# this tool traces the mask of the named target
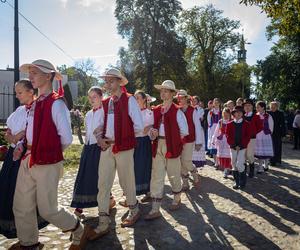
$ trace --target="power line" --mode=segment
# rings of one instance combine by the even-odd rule
[[[22,17],[35,29],[51,43],[58,49],[66,56],[71,59],[71,60],[75,62],[76,60],[70,55],[62,48],[48,36],[45,34],[35,25],[19,11],[18,10],[18,14]],[[5,0],[1,0],[1,2],[6,3],[13,9],[14,9],[14,6],[12,4]]]

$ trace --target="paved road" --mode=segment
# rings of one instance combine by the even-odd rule
[[[269,172],[248,181],[246,191],[232,190],[232,179],[223,180],[222,173],[209,166],[205,166],[200,172],[202,182],[200,191],[192,189],[187,193],[182,195],[183,203],[181,210],[174,212],[168,211],[168,206],[171,202],[171,191],[168,182],[165,188],[166,192],[162,210],[164,217],[153,222],[139,221],[134,228],[124,229],[120,227],[121,218],[126,211],[123,207],[117,206],[112,213],[111,233],[98,241],[90,243],[86,248],[90,250],[104,249],[224,249],[300,249],[300,151],[293,151],[290,144],[285,144],[284,149],[284,161],[281,167],[271,167]],[[61,233],[56,227],[51,225],[40,232],[40,239],[45,245],[45,249],[66,249],[69,245],[69,235]],[[64,175],[59,188],[59,203],[67,207],[70,203],[76,171],[69,171]],[[113,193],[117,201],[123,198],[117,179],[113,188]],[[0,236],[0,250],[5,249],[14,241],[6,239]],[[90,209],[85,211],[94,218],[89,222],[93,224],[97,223],[97,209]],[[150,205],[140,205],[143,215],[149,211]]]

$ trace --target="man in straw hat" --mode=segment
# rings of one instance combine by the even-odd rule
[[[153,109],[154,115],[154,125],[150,132],[150,137],[153,141],[153,159],[150,189],[152,200],[152,209],[149,214],[144,218],[147,220],[155,219],[161,216],[160,210],[161,202],[163,197],[164,189],[165,176],[167,172],[174,196],[174,198],[169,210],[175,210],[179,208],[181,201],[181,191],[182,187],[181,182],[181,168],[180,157],[183,146],[182,138],[188,134],[188,127],[186,119],[183,113],[178,106],[173,103],[173,98],[176,94],[176,90],[174,82],[170,80],[166,80],[160,85],[154,85],[155,88],[160,90],[160,96],[163,102],[161,105],[159,105]]]
[[[33,87],[39,91],[39,96],[32,106],[27,118],[25,145],[27,151],[21,162],[16,185],[13,207],[18,238],[20,242],[12,246],[11,249],[38,249],[42,247],[38,240],[39,233],[38,231],[36,215],[36,205],[40,214],[43,218],[56,226],[66,232],[72,232],[72,243],[69,249],[81,249],[85,247],[86,240],[82,223],[72,214],[63,208],[58,206],[57,197],[58,184],[63,166],[63,155],[62,151],[71,144],[72,140],[71,128],[68,117],[66,105],[57,93],[52,91],[52,83],[53,79],[61,80],[61,74],[55,70],[54,66],[49,62],[45,60],[37,60],[30,64],[23,64],[20,68],[21,72],[29,73],[29,79],[31,80]]]
[[[245,164],[246,150],[251,137],[251,130],[250,123],[243,119],[244,111],[242,106],[237,106],[233,109],[232,114],[234,120],[228,123],[225,130],[227,141],[230,147],[231,158],[231,162],[233,170],[233,175],[235,180],[235,184],[232,188],[236,189],[240,188],[241,189],[245,188],[246,184],[246,177]]]
[[[104,121],[103,134],[98,143],[101,147],[103,151],[101,155],[99,166],[99,179],[98,184],[99,192],[97,196],[99,213],[99,226],[95,229],[90,229],[87,236],[91,240],[96,240],[109,232],[109,228],[110,220],[109,215],[110,193],[114,180],[116,170],[118,173],[119,181],[125,195],[127,204],[129,208],[129,212],[127,217],[123,218],[121,225],[123,227],[132,226],[139,219],[140,215],[136,193],[133,155],[136,144],[135,135],[143,131],[144,127],[140,109],[134,97],[126,92],[122,91],[121,87],[126,85],[128,82],[125,76],[123,76],[119,70],[113,68],[108,70],[101,77],[106,81],[104,86],[112,95],[103,101],[104,115]]]
[[[189,175],[190,171],[193,177],[193,182],[194,186],[198,188],[200,184],[200,179],[197,170],[192,161],[193,150],[199,151],[204,143],[204,137],[205,136],[201,137],[201,128],[202,130],[201,122],[201,118],[198,111],[188,103],[190,97],[185,90],[180,89],[177,93],[176,97],[178,101],[180,107],[182,111],[185,115],[187,121],[189,134],[184,137],[184,141],[183,150],[180,157],[181,161],[181,172],[183,183],[182,188],[183,192],[189,190],[189,181],[188,183]]]

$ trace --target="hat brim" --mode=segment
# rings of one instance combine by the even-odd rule
[[[154,85],[154,88],[159,89],[157,90],[166,89],[171,90],[177,92],[178,90],[174,88],[166,86],[160,85]]]
[[[55,73],[55,79],[58,80],[62,80],[63,78],[62,74],[58,72],[53,70],[49,70],[42,67],[40,67],[34,64],[25,64],[21,65],[19,69],[21,71],[19,72],[25,73],[29,73],[30,68],[33,67],[37,68],[43,72],[46,73]]]
[[[178,96],[178,94],[173,98],[184,97],[190,98],[192,96],[188,95],[183,95],[179,94]]]
[[[157,99],[154,97],[149,97],[151,98],[147,98],[147,102],[150,103],[152,103],[156,101]]]
[[[128,84],[128,81],[126,77],[122,76],[121,77],[114,75],[103,75],[99,77],[103,79],[106,78],[117,78],[121,81],[120,86],[124,86]]]

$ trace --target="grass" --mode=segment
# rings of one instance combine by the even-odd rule
[[[65,157],[64,168],[65,170],[76,169],[79,167],[80,158],[83,146],[84,145],[72,144],[64,151],[64,159]]]

